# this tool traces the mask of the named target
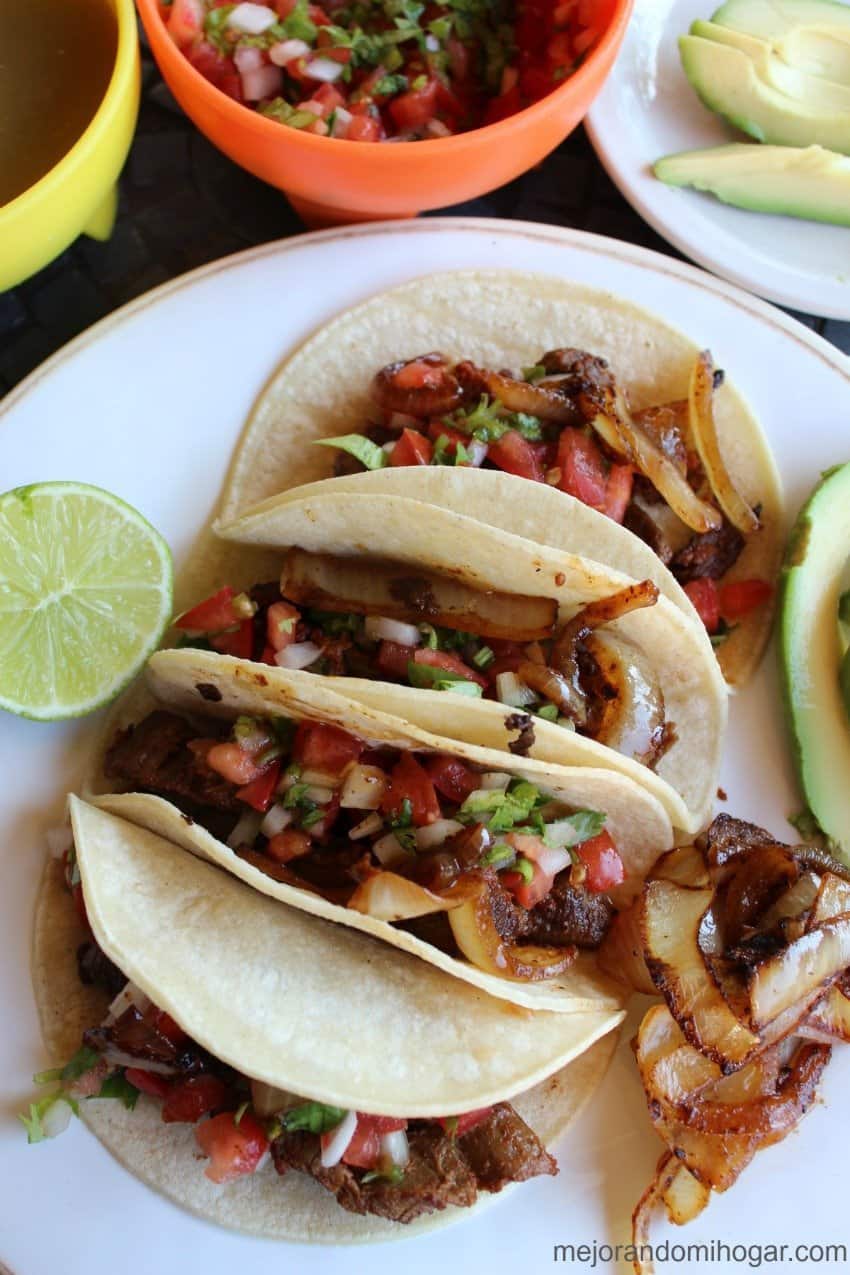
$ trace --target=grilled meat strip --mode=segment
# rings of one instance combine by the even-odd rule
[[[408,1133],[410,1160],[399,1183],[377,1178],[365,1184],[357,1171],[342,1163],[328,1169],[321,1166],[320,1141],[316,1135],[303,1132],[284,1132],[272,1143],[272,1155],[279,1174],[292,1168],[309,1174],[335,1195],[342,1208],[357,1214],[373,1214],[405,1224],[422,1215],[452,1206],[468,1207],[475,1203],[479,1191],[497,1192],[510,1182],[519,1182],[541,1174],[557,1174],[557,1164],[545,1150],[539,1140],[508,1103],[495,1106],[485,1120],[465,1135],[455,1138],[431,1122],[420,1124],[413,1122]]]

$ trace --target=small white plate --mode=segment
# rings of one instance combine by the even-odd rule
[[[677,40],[696,18],[708,19],[717,6],[716,0],[638,0],[620,55],[586,122],[591,141],[604,167],[625,198],[659,234],[699,264],[771,301],[815,315],[841,319],[850,319],[850,230],[786,217],[750,212],[725,205],[711,195],[667,186],[652,175],[652,163],[665,154],[746,140],[704,107],[687,81],[680,63]]]
[[[218,261],[149,293],[87,331],[30,376],[0,407],[0,484],[5,488],[49,479],[80,479],[111,489],[152,519],[174,549],[178,570],[200,527],[210,516],[240,429],[257,393],[285,353],[342,310],[379,291],[436,270],[503,267],[543,272],[643,303],[711,350],[764,424],[780,468],[790,509],[798,508],[824,468],[850,457],[850,376],[847,361],[822,339],[770,307],[699,270],[626,243],[530,223],[451,218],[345,228],[268,245]],[[77,786],[98,715],[84,723],[39,723],[0,713],[0,1262],[17,1275],[628,1275],[631,1263],[615,1259],[613,1244],[627,1245],[632,1211],[662,1150],[648,1117],[626,1031],[601,1089],[558,1148],[559,1177],[526,1183],[476,1218],[449,1230],[396,1245],[353,1250],[285,1245],[227,1232],[196,1219],[148,1190],[113,1159],[78,1121],[55,1142],[29,1147],[15,1115],[32,1099],[32,1074],[59,1061],[44,1055],[29,978],[31,915],[46,849],[45,831],[61,818],[65,794]],[[739,1275],[756,1264],[758,1245],[786,1245],[792,1262],[798,1245],[840,1244],[847,1240],[847,1128],[850,1120],[850,1047],[837,1049],[817,1104],[797,1135],[759,1155],[732,1189],[682,1232],[658,1223],[652,1240],[669,1242],[672,1261],[659,1252],[658,1275],[710,1264],[697,1248],[678,1256],[677,1244],[702,1245],[711,1254],[711,1275]],[[784,816],[798,807],[778,695],[775,652],[732,703],[721,781],[725,807],[782,837],[793,836]],[[818,1264],[818,1273],[847,1271],[837,1256]],[[557,1245],[576,1246],[575,1257],[558,1256]]]

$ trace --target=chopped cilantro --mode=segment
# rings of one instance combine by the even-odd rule
[[[527,859],[523,857],[519,857],[516,861],[513,870],[519,873],[522,877],[525,883],[528,884],[533,880],[534,872],[533,864]]]
[[[237,5],[230,4],[208,11],[204,19],[204,33],[207,40],[216,49],[219,54],[228,56],[232,54],[235,42],[230,38],[227,24],[230,15]]]
[[[128,1081],[123,1073],[118,1073],[105,1078],[96,1097],[105,1099],[109,1098],[119,1099],[127,1110],[133,1110],[136,1105],[140,1091]]]
[[[367,1184],[372,1181],[381,1180],[385,1181],[392,1185],[399,1185],[404,1179],[404,1167],[394,1164],[385,1169],[377,1170],[373,1170],[366,1173],[361,1180],[362,1184]]]
[[[480,399],[478,405],[470,412],[459,410],[444,422],[447,426],[470,434],[480,442],[489,443],[499,441],[509,430],[514,430],[528,441],[539,441],[543,438],[541,421],[531,414],[509,412],[504,409],[498,399],[491,401],[485,393]]]
[[[420,632],[426,640],[426,644],[429,649],[436,650],[439,646],[439,639],[437,629],[431,624],[423,623],[418,626]]]
[[[301,820],[301,825],[302,829],[307,829],[319,823],[325,817],[325,811],[317,807],[305,813]]]
[[[48,1112],[57,1102],[62,1101],[68,1104],[75,1115],[79,1114],[78,1104],[61,1090],[57,1090],[43,1098],[39,1102],[29,1104],[28,1114],[19,1114],[18,1118],[26,1130],[28,1143],[32,1145],[40,1142],[46,1139],[48,1135],[45,1131],[43,1121]]]
[[[310,785],[303,782],[297,782],[290,787],[285,792],[283,804],[285,809],[303,808],[309,811],[315,809],[315,804],[305,795]]]
[[[478,668],[483,670],[490,666],[495,660],[495,654],[490,646],[484,645],[476,652],[472,658],[472,662]]]
[[[607,817],[601,812],[591,810],[580,810],[546,825],[544,839],[549,846],[567,848],[579,844],[596,836],[602,831]]]
[[[82,1046],[62,1069],[60,1077],[63,1084],[71,1083],[88,1071],[100,1060],[101,1055],[96,1051],[86,1046]]]
[[[449,670],[439,668],[409,660],[408,665],[408,677],[411,685],[420,689],[430,689],[438,691],[447,691],[477,697],[482,697],[482,687],[477,683]]]
[[[282,1117],[281,1121],[283,1128],[289,1131],[306,1131],[316,1134],[326,1133],[338,1126],[347,1114],[346,1110],[323,1104],[319,1102],[310,1101],[289,1109]]]
[[[388,820],[388,824],[402,848],[411,854],[416,850],[415,831],[412,825],[412,801],[408,798],[403,798],[400,810],[396,811]]]
[[[369,470],[375,470],[385,467],[388,463],[388,457],[382,448],[363,435],[357,434],[351,434],[332,438],[317,440],[316,445],[334,447],[344,451],[353,456]]]
[[[512,780],[507,790],[482,790],[470,794],[460,808],[456,816],[461,822],[470,823],[484,822],[491,832],[498,834],[512,830],[519,824],[527,821],[534,811],[534,807],[543,799],[536,786],[526,781]]]
[[[543,705],[534,711],[538,717],[542,718],[549,721],[556,722],[558,718],[559,711],[557,706],[551,703]]]
[[[308,0],[297,0],[295,7],[289,15],[280,23],[275,25],[283,28],[279,39],[299,39],[311,44],[315,41],[317,34],[316,24],[309,18],[309,11]]]
[[[482,866],[489,866],[499,870],[514,863],[516,856],[515,851],[505,843],[495,843],[482,857],[481,862]]]
[[[233,1117],[234,1125],[238,1127],[241,1122],[242,1118],[250,1105],[250,1102],[246,1100],[241,1103],[235,1111]]]
[[[469,453],[463,443],[459,442],[455,443],[445,434],[441,434],[436,441],[432,457],[431,464],[435,465],[454,466],[469,464],[470,458]],[[450,452],[450,448],[455,449]]]
[[[407,88],[408,82],[407,76],[403,74],[385,74],[373,87],[372,92],[374,96],[390,96],[396,93],[403,91]]]

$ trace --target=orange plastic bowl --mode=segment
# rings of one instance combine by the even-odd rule
[[[136,0],[159,69],[179,104],[202,132],[231,159],[261,179],[283,190],[297,211],[309,225],[404,217],[473,198],[504,184],[537,164],[577,126],[598,94],[622,43],[634,0],[598,0],[608,25],[581,67],[551,94],[505,121],[448,138],[395,144],[353,142],[317,136],[283,126],[226,96],[195,70],[171,39],[160,16],[157,0]]]

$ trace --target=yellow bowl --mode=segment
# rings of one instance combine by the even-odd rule
[[[0,209],[0,291],[11,288],[45,266],[83,232],[103,241],[111,234],[117,208],[117,180],[128,153],[138,113],[140,90],[140,64],[136,18],[133,0],[111,0],[118,22],[118,44],[114,69],[103,99],[91,122],[73,146],[49,172],[25,192]]]

